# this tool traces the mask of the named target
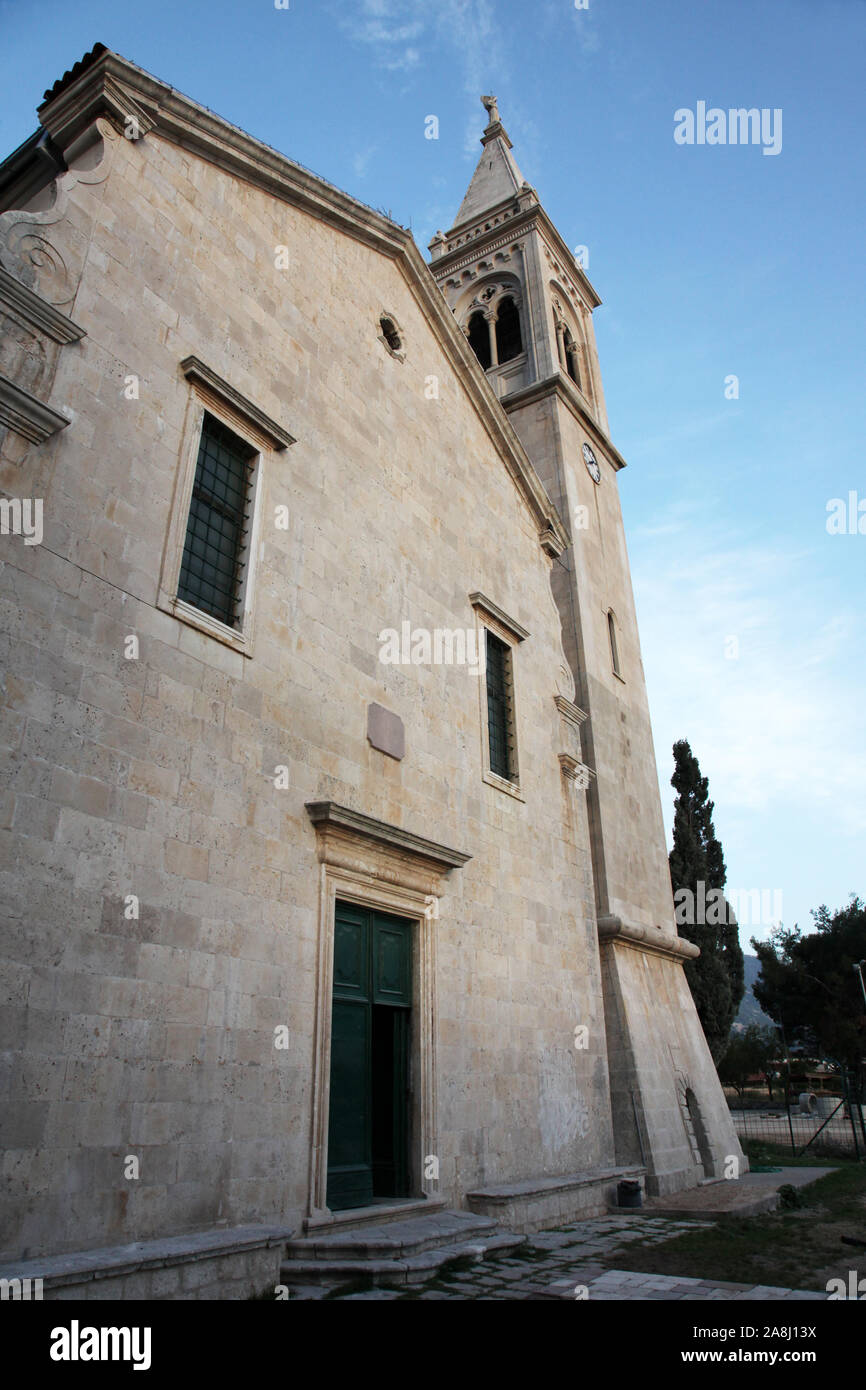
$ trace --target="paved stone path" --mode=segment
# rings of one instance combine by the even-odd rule
[[[761,1299],[824,1300],[827,1294],[768,1287],[605,1269],[599,1260],[621,1250],[626,1262],[628,1242],[641,1239],[653,1244],[676,1237],[685,1230],[703,1228],[712,1222],[615,1214],[529,1235],[528,1244],[512,1254],[481,1260],[466,1268],[445,1269],[425,1284],[340,1291],[319,1286],[291,1286],[292,1298],[367,1301],[410,1300],[575,1300],[577,1296],[605,1300],[740,1300]]]
[[[827,1294],[814,1291],[793,1290],[781,1287],[714,1281],[688,1277],[637,1273],[618,1270],[609,1270],[589,1282],[586,1293],[587,1299],[620,1300],[706,1301],[711,1300],[761,1300],[826,1301]],[[574,1284],[569,1280],[562,1280],[554,1283],[544,1296],[574,1300],[576,1296]]]

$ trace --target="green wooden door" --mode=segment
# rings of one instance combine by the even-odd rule
[[[335,1211],[369,1204],[376,1198],[396,1197],[408,1194],[408,1059],[411,998],[411,921],[338,902],[335,917],[327,1203]]]

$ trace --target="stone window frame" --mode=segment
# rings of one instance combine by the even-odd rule
[[[188,384],[188,400],[156,606],[179,620],[249,658],[253,655],[257,586],[256,579],[260,551],[266,477],[273,454],[289,447],[296,440],[195,356],[189,356],[179,365]],[[256,452],[250,462],[250,510],[248,531],[242,553],[244,570],[240,593],[240,621],[233,627],[179,597],[178,588],[202,431],[206,414],[210,414]]]
[[[517,277],[510,272],[508,281],[496,283],[495,273],[492,281],[487,277],[481,281],[470,303],[461,309],[461,330],[469,342],[470,324],[479,313],[487,324],[490,362],[486,367],[473,348],[475,355],[484,373],[498,372],[500,368],[512,368],[526,361],[528,353],[528,341],[526,317],[522,288]],[[497,326],[500,307],[506,299],[511,301],[517,314],[521,343],[520,352],[500,363],[497,338]],[[493,289],[484,303],[484,289]]]
[[[616,679],[625,684],[625,678],[622,673],[622,663],[619,638],[621,627],[614,608],[608,606],[605,610],[605,614],[610,660],[612,673]]]
[[[591,404],[594,399],[594,394],[587,329],[583,317],[583,305],[576,306],[557,280],[551,280],[549,284],[550,294],[550,306],[552,314],[556,350],[555,367],[584,400]],[[565,343],[566,331],[571,339],[570,345]],[[574,372],[569,369],[569,357]]]
[[[469,596],[475,615],[480,654],[483,649],[479,679],[479,703],[482,770],[482,781],[524,803],[526,801],[521,785],[518,728],[518,693],[516,648],[531,634],[484,594],[476,591]],[[486,634],[482,644],[481,634],[491,631],[509,650],[508,673],[512,709],[511,728],[513,742],[514,774],[512,778],[503,778],[491,769],[490,763],[486,663]]]
[[[404,362],[406,358],[404,343],[405,339],[404,332],[395,315],[387,310],[382,310],[379,319],[379,340],[384,346],[387,352],[397,361]],[[393,334],[397,340],[396,348],[390,340],[386,325],[390,325]]]
[[[574,338],[568,325],[563,322],[557,322],[557,338],[560,360],[569,377],[578,388],[582,390],[579,356],[580,351],[579,346]]]

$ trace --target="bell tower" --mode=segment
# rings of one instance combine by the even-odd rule
[[[625,461],[610,438],[592,317],[601,300],[518,167],[494,97],[484,96],[489,121],[481,138],[482,154],[450,232],[438,232],[430,245],[432,271],[569,533],[572,545],[552,565],[552,582],[581,714],[582,757],[594,775],[587,790],[597,925],[601,953],[617,1163],[646,1163],[650,1192],[674,1191],[726,1173],[733,1156],[740,1173],[747,1169],[681,965],[698,950],[677,935],[648,706],[618,487]]]

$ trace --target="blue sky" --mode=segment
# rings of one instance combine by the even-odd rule
[[[595,318],[612,438],[630,464],[620,480],[666,821],[671,826],[671,743],[687,737],[710,783],[731,888],[782,891],[784,924],[811,927],[809,909],[863,892],[866,827],[866,667],[863,612],[866,535],[828,535],[827,503],[855,492],[866,501],[864,354],[864,86],[866,0],[739,0],[720,6],[685,0],[590,0],[584,10],[564,0],[293,0],[281,11],[269,0],[149,0],[147,6],[95,0],[1,0],[0,148],[5,156],[33,131],[43,90],[98,40],[412,229],[423,251],[436,228],[450,226],[480,151],[481,92],[495,92],[519,163],[568,243],[589,247],[589,275],[604,301]],[[782,109],[782,149],[770,157],[758,146],[676,145],[673,113],[698,104]],[[439,140],[424,139],[425,117],[438,116]],[[725,381],[739,380],[739,399],[726,399]]]

